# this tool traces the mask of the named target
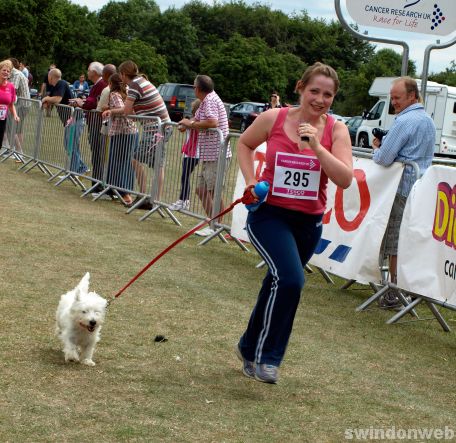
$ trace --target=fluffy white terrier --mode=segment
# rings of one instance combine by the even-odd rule
[[[62,295],[56,312],[56,332],[63,344],[63,350],[65,358],[65,362],[74,361],[93,367],[96,363],[92,359],[96,344],[100,338],[100,331],[105,317],[107,305],[107,300],[103,298],[94,292],[89,292],[89,284],[90,274],[87,272],[78,285],[72,290]]]

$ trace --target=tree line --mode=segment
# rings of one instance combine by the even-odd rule
[[[55,63],[62,71],[65,79],[72,82],[84,71],[92,60],[119,65],[123,60],[132,59],[155,85],[166,82],[192,83],[196,73],[208,74],[214,79],[217,91],[224,101],[233,103],[244,100],[266,102],[272,90],[277,90],[285,102],[294,103],[297,99],[294,88],[304,69],[316,61],[327,63],[336,68],[341,80],[341,88],[334,104],[334,112],[344,115],[357,115],[376,100],[368,96],[368,89],[376,76],[398,76],[401,71],[401,56],[392,50],[386,48],[375,53],[375,46],[350,34],[337,22],[311,18],[305,10],[289,15],[261,4],[248,5],[241,0],[209,5],[198,0],[194,0],[179,9],[172,7],[162,13],[154,0],[139,0],[111,1],[97,12],[90,12],[87,7],[76,5],[67,0],[0,0],[1,10],[9,12],[0,18],[0,55],[2,59],[11,56],[24,60],[31,68],[37,83],[41,83],[50,63]],[[429,77],[442,83],[456,85],[456,66],[453,60],[447,70]],[[409,75],[416,75],[416,68],[414,62],[409,62]]]

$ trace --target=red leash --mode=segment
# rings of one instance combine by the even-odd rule
[[[243,197],[236,200],[226,209],[210,219],[206,219],[176,240],[154,258],[139,272],[121,289],[114,295],[112,301],[118,297],[131,285],[151,267],[155,263],[164,255],[172,249],[178,244],[182,241],[187,238],[194,233],[199,229],[213,220],[222,216],[229,212],[239,203],[250,204],[254,203],[258,201],[253,195],[251,191],[252,186],[249,186],[245,191]]]

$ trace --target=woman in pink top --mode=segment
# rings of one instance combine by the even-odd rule
[[[255,121],[241,136],[238,145],[239,164],[247,185],[255,185],[257,181],[266,180],[270,186],[267,200],[254,212],[250,212],[247,221],[247,231],[251,241],[269,267],[247,327],[238,344],[236,352],[243,364],[243,375],[268,383],[276,383],[278,379],[278,370],[285,353],[304,282],[304,267],[313,254],[321,235],[322,221],[326,200],[326,189],[328,178],[341,188],[350,187],[353,175],[351,143],[347,127],[327,114],[331,106],[339,86],[338,74],[329,66],[320,63],[316,63],[305,71],[295,87],[300,96],[300,107],[273,109],[260,114]],[[267,142],[266,165],[261,178],[254,177],[254,149],[263,142]]]
[[[16,100],[16,94],[14,85],[8,81],[12,70],[12,62],[9,60],[0,61],[0,147],[3,140],[8,112],[10,112],[17,123],[21,120],[18,117],[14,103]]]

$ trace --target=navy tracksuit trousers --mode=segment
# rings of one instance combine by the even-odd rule
[[[268,266],[268,270],[259,293],[257,301],[250,318],[247,329],[241,338],[239,344],[242,355],[248,360],[263,364],[270,364],[279,366],[284,356],[292,328],[295,315],[304,283],[304,267],[313,254],[322,232],[322,215],[312,215],[275,206],[264,203],[254,212],[249,213],[247,220],[247,232],[251,242],[255,247]]]

